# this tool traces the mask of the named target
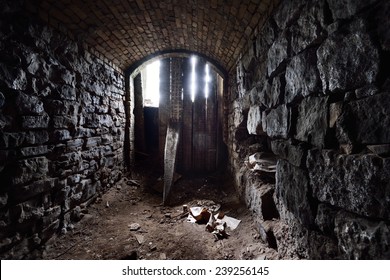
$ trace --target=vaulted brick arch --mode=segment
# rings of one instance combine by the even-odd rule
[[[247,0],[243,1],[231,0],[166,0],[162,1],[146,0],[88,0],[84,1],[72,0],[42,0],[40,1],[26,1],[30,10],[52,26],[63,31],[80,42],[86,44],[122,69],[127,69],[135,63],[152,54],[174,50],[185,50],[203,54],[213,60],[218,61],[220,65],[228,71],[232,70],[246,44],[256,30],[268,17],[279,0]]]

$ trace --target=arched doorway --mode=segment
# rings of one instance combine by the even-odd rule
[[[222,139],[224,78],[213,64],[200,56],[190,55],[181,55],[155,59],[147,62],[130,76],[133,105],[132,113],[134,118],[133,127],[134,131],[133,146],[135,160],[145,157],[154,158],[162,169],[167,165],[163,163],[169,157],[173,157],[173,169],[182,174],[193,176],[213,173],[225,163],[226,149]],[[169,126],[173,121],[176,125],[174,129],[178,135],[178,142],[176,146],[167,146],[172,139],[166,136]],[[150,93],[150,89],[154,90],[157,97]]]

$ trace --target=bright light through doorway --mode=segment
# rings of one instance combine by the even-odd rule
[[[211,81],[209,66],[207,63],[205,66],[205,90],[204,88],[205,94],[205,98],[207,99],[209,95],[209,84]]]
[[[159,102],[160,90],[159,86],[160,82],[160,60],[156,60],[146,66],[142,74],[143,79],[144,95],[144,106],[147,107],[159,107]]]
[[[192,56],[191,59],[191,64],[192,68],[191,75],[191,99],[193,103],[195,99],[196,89],[196,66],[197,58],[194,56]]]

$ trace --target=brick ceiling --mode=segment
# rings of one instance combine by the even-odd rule
[[[40,0],[31,2],[35,5],[28,7],[39,14],[42,19],[56,28],[64,30],[73,37],[89,46],[124,70],[152,55],[175,50],[184,50],[199,53],[219,63],[228,72],[235,64],[244,47],[255,31],[257,27],[262,25],[278,1],[269,0],[128,0]]]

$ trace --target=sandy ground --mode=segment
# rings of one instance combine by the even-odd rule
[[[256,230],[251,214],[238,198],[231,184],[233,180],[224,174],[202,178],[180,178],[173,187],[170,206],[162,206],[162,194],[158,190],[161,185],[154,174],[142,172],[135,172],[123,179],[89,207],[81,221],[75,224],[74,229],[50,240],[47,244],[43,255],[45,259],[110,259],[115,260],[126,259],[273,259],[278,258],[276,252],[265,245],[261,240]],[[205,225],[187,222],[187,215],[183,215],[183,204],[190,206],[209,204],[220,205],[220,210],[229,216],[241,220],[239,225],[234,231],[227,227],[228,238],[216,241],[213,235],[205,229]],[[130,230],[135,223],[139,225],[139,230]]]

